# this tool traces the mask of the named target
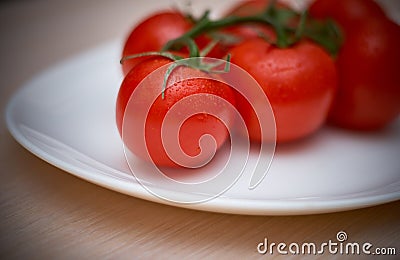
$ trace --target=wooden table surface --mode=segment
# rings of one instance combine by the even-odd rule
[[[321,243],[335,238],[338,231],[345,230],[351,241],[368,242],[376,246],[397,248],[397,258],[400,254],[400,201],[363,209],[329,214],[298,216],[247,216],[220,214],[183,209],[154,203],[131,197],[91,184],[54,167],[34,156],[15,141],[6,128],[3,111],[11,95],[34,75],[63,59],[93,47],[103,42],[123,37],[136,20],[144,16],[149,9],[142,7],[143,1],[152,7],[157,5],[156,1],[104,0],[91,0],[55,1],[37,0],[33,1],[8,1],[0,3],[1,66],[0,71],[0,163],[1,167],[0,196],[0,258],[69,259],[94,258],[150,259],[161,258],[214,258],[251,259],[281,257],[277,254],[262,256],[257,251],[257,245],[266,238],[275,242],[310,242]],[[324,254],[313,258],[342,258],[341,255]],[[395,256],[385,256],[381,259],[395,259]]]

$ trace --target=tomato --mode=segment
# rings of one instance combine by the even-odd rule
[[[400,112],[400,75],[399,71],[400,65],[400,27],[389,20],[376,18],[370,18],[346,35],[346,41],[339,54],[337,61],[337,65],[339,76],[339,83],[338,93],[331,111],[329,119],[332,123],[346,128],[362,130],[373,130],[381,128],[385,126],[397,118]]]
[[[335,93],[337,82],[335,65],[331,57],[321,48],[313,43],[306,41],[302,41],[289,48],[283,49],[278,48],[261,39],[253,39],[244,42],[231,50],[232,62],[249,72],[261,86],[270,101],[275,118],[277,130],[277,142],[283,142],[295,140],[309,135],[321,127],[325,121]],[[243,102],[243,98],[237,97],[237,106],[247,125],[251,140],[260,141],[261,137],[257,118],[247,102]]]
[[[192,27],[192,23],[182,14],[178,12],[168,11],[164,11],[152,15],[146,18],[133,29],[126,40],[122,53],[122,57],[135,54],[152,51],[160,51],[167,42],[180,36],[186,32]],[[140,58],[131,59],[123,61],[122,68],[125,76],[134,66],[148,57],[142,57]]]
[[[237,4],[230,9],[227,13],[227,17],[229,15],[242,16],[240,17],[247,16],[257,14],[263,11],[268,7],[271,2],[271,0],[248,0],[246,1],[242,1]],[[277,3],[277,7],[286,7],[286,5],[279,3]]]
[[[274,40],[276,36],[274,30],[269,26],[261,24],[255,23],[246,24],[231,26],[223,30],[228,33],[232,34],[243,39],[258,38],[260,37],[260,34],[265,36]],[[225,16],[237,16],[241,17],[259,14],[267,8],[271,2],[270,0],[249,0],[240,2],[231,8],[231,10]],[[278,7],[283,7],[283,4],[277,4]]]
[[[255,23],[247,23],[225,27],[219,31],[222,33],[231,36],[233,39],[233,41],[229,41],[223,42],[218,45],[220,49],[227,53],[229,49],[237,45],[245,40],[257,38],[262,38],[266,39],[271,42],[276,41],[276,34],[273,28],[265,24]],[[225,17],[230,16],[237,16],[241,17],[255,15],[259,14],[267,9],[271,2],[270,0],[249,0],[240,2],[232,7],[225,15]],[[289,8],[285,5],[277,2],[276,7],[280,8],[284,7]]]
[[[375,2],[368,0],[342,0],[338,1],[324,0],[317,0],[310,8],[310,13],[314,16],[320,18],[333,18],[338,22],[344,34],[345,41],[336,60],[339,82],[337,95],[329,116],[329,121],[337,126],[357,130],[376,130],[384,127],[397,118],[400,111],[400,75],[398,71],[400,64],[400,27],[386,17],[383,11]]]
[[[137,25],[133,29],[126,40],[121,57],[124,57],[145,52],[159,52],[167,42],[179,37],[192,28],[194,24],[181,13],[169,11],[163,11],[149,16]],[[123,74],[125,75],[136,65],[149,57],[139,57],[141,58],[128,59],[123,62],[122,66]],[[207,57],[222,58],[227,52],[226,48],[219,45],[217,45],[206,55]],[[212,41],[212,37],[205,34],[198,36],[195,40],[200,50],[204,48]],[[189,54],[187,48],[182,48],[179,52],[173,51],[171,52],[187,58]]]
[[[199,140],[203,135],[210,134],[215,140],[217,149],[227,140],[229,133],[228,128],[234,123],[233,112],[217,102],[216,96],[235,106],[234,93],[228,85],[212,78],[200,78],[204,73],[185,67],[178,67],[172,73],[170,78],[181,78],[173,84],[168,83],[165,93],[165,99],[159,94],[165,73],[157,74],[160,79],[152,80],[141,94],[133,96],[133,100],[129,101],[133,93],[143,79],[152,72],[164,65],[171,63],[169,59],[162,57],[152,57],[136,65],[126,76],[121,85],[116,104],[116,117],[118,129],[127,147],[140,158],[147,160],[148,158],[146,149],[137,144],[145,137],[146,147],[153,162],[159,166],[177,167],[178,165],[169,158],[163,147],[163,139],[161,134],[163,121],[174,105],[188,97],[194,98],[188,107],[178,110],[176,114],[172,114],[172,121],[165,122],[163,127],[173,127],[178,124],[178,115],[188,109],[195,109],[196,113],[184,121],[179,130],[179,145],[188,156],[197,156],[200,151]],[[140,104],[151,104],[152,100],[149,93],[154,90],[158,91],[155,102],[150,106],[145,122],[138,122],[139,111],[125,111],[129,107],[128,102],[138,102],[137,109],[143,109]],[[126,113],[138,125],[123,126]],[[214,109],[211,113],[207,112],[211,104],[217,105],[219,109]],[[178,133],[169,133],[168,138],[174,138]],[[144,133],[139,130],[144,126]],[[133,130],[123,134],[128,129]]]
[[[309,9],[310,15],[316,18],[332,18],[340,24],[344,29],[348,29],[350,27],[357,26],[358,23],[366,20],[373,17],[385,17],[385,14],[381,7],[375,2],[372,0],[317,0],[313,2]]]

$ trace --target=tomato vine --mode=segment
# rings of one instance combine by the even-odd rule
[[[207,72],[216,72],[214,68],[222,64],[217,62],[209,64],[203,64],[200,59],[186,59],[180,55],[175,54],[171,51],[178,51],[186,46],[189,51],[189,58],[197,58],[206,56],[209,51],[222,39],[212,40],[204,49],[200,51],[195,39],[201,35],[215,32],[226,27],[251,23],[257,23],[267,25],[273,28],[276,34],[276,41],[272,42],[268,41],[279,48],[288,48],[304,39],[309,39],[321,46],[333,56],[337,55],[343,41],[343,37],[341,32],[336,24],[333,20],[317,20],[310,17],[307,11],[298,12],[286,7],[277,7],[275,1],[271,1],[267,8],[259,13],[254,15],[244,16],[238,16],[232,15],[216,20],[211,20],[209,10],[205,11],[203,15],[197,20],[190,16],[194,26],[188,31],[179,37],[167,42],[159,52],[147,52],[126,56],[121,59],[121,65],[125,60],[148,56],[162,56],[170,59],[175,62],[167,71],[164,80],[162,88],[162,97],[164,100],[165,91],[167,82],[170,75],[175,68],[179,66],[187,66]],[[225,56],[226,62],[225,70],[219,72],[229,71],[230,58],[229,53]]]
[[[337,54],[343,41],[343,37],[339,28],[333,20],[327,19],[322,21],[309,18],[307,10],[299,13],[289,8],[281,7],[277,8],[274,1],[263,11],[256,15],[244,16],[229,16],[214,21],[210,19],[208,10],[203,14],[201,18],[196,21],[193,28],[181,36],[168,42],[161,51],[166,51],[180,49],[185,44],[192,50],[194,41],[189,43],[188,39],[193,39],[200,35],[218,30],[230,26],[248,23],[259,23],[271,26],[275,31],[277,35],[277,39],[274,44],[280,48],[288,48],[304,38],[310,39],[321,46],[333,56]],[[191,52],[190,56],[195,58],[196,54]],[[293,20],[295,24],[293,26]]]

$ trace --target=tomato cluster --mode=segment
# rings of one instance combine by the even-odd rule
[[[298,14],[283,4],[273,5],[267,0],[249,0],[232,6],[222,19],[214,23],[207,20],[207,14],[201,19],[196,20],[177,11],[164,11],[151,15],[135,26],[126,41],[122,54],[122,69],[125,77],[118,94],[116,114],[118,128],[121,135],[127,106],[132,94],[145,77],[155,70],[182,58],[204,56],[228,60],[246,70],[259,84],[268,98],[275,116],[278,143],[301,139],[317,131],[327,120],[333,124],[350,129],[369,130],[383,127],[396,119],[400,111],[400,50],[400,27],[388,19],[380,7],[371,0],[316,0],[309,8],[310,17]],[[187,96],[208,93],[223,98],[236,107],[246,123],[251,141],[262,142],[259,123],[255,112],[247,100],[227,85],[210,79],[196,79],[189,83],[184,80],[166,88],[154,103],[147,116],[144,133],[149,155],[158,166],[176,166],[164,151],[161,136],[161,124],[170,107]],[[214,116],[194,116],[185,121],[179,134],[180,143],[185,153],[195,156],[199,149],[198,139],[205,134],[210,134],[215,138],[218,149],[230,135],[225,125]],[[141,151],[135,151],[135,147],[130,147],[137,156],[144,157]],[[336,37],[337,42],[332,42],[329,37]],[[261,11],[267,16],[260,16]]]

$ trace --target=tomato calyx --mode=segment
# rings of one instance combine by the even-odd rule
[[[333,20],[317,20],[308,16],[308,12],[304,11],[300,13],[289,8],[283,7],[278,8],[275,4],[276,1],[271,1],[267,8],[258,14],[246,16],[240,16],[232,15],[216,20],[211,20],[209,16],[210,12],[208,10],[197,20],[195,20],[195,24],[191,29],[181,36],[166,43],[161,51],[176,50],[182,48],[185,42],[189,39],[193,39],[205,33],[212,33],[218,30],[226,27],[248,23],[259,23],[271,26],[276,33],[276,40],[273,44],[280,48],[287,48],[295,44],[304,38],[310,39],[321,46],[333,56],[337,54],[343,41],[343,37],[339,28]]]

